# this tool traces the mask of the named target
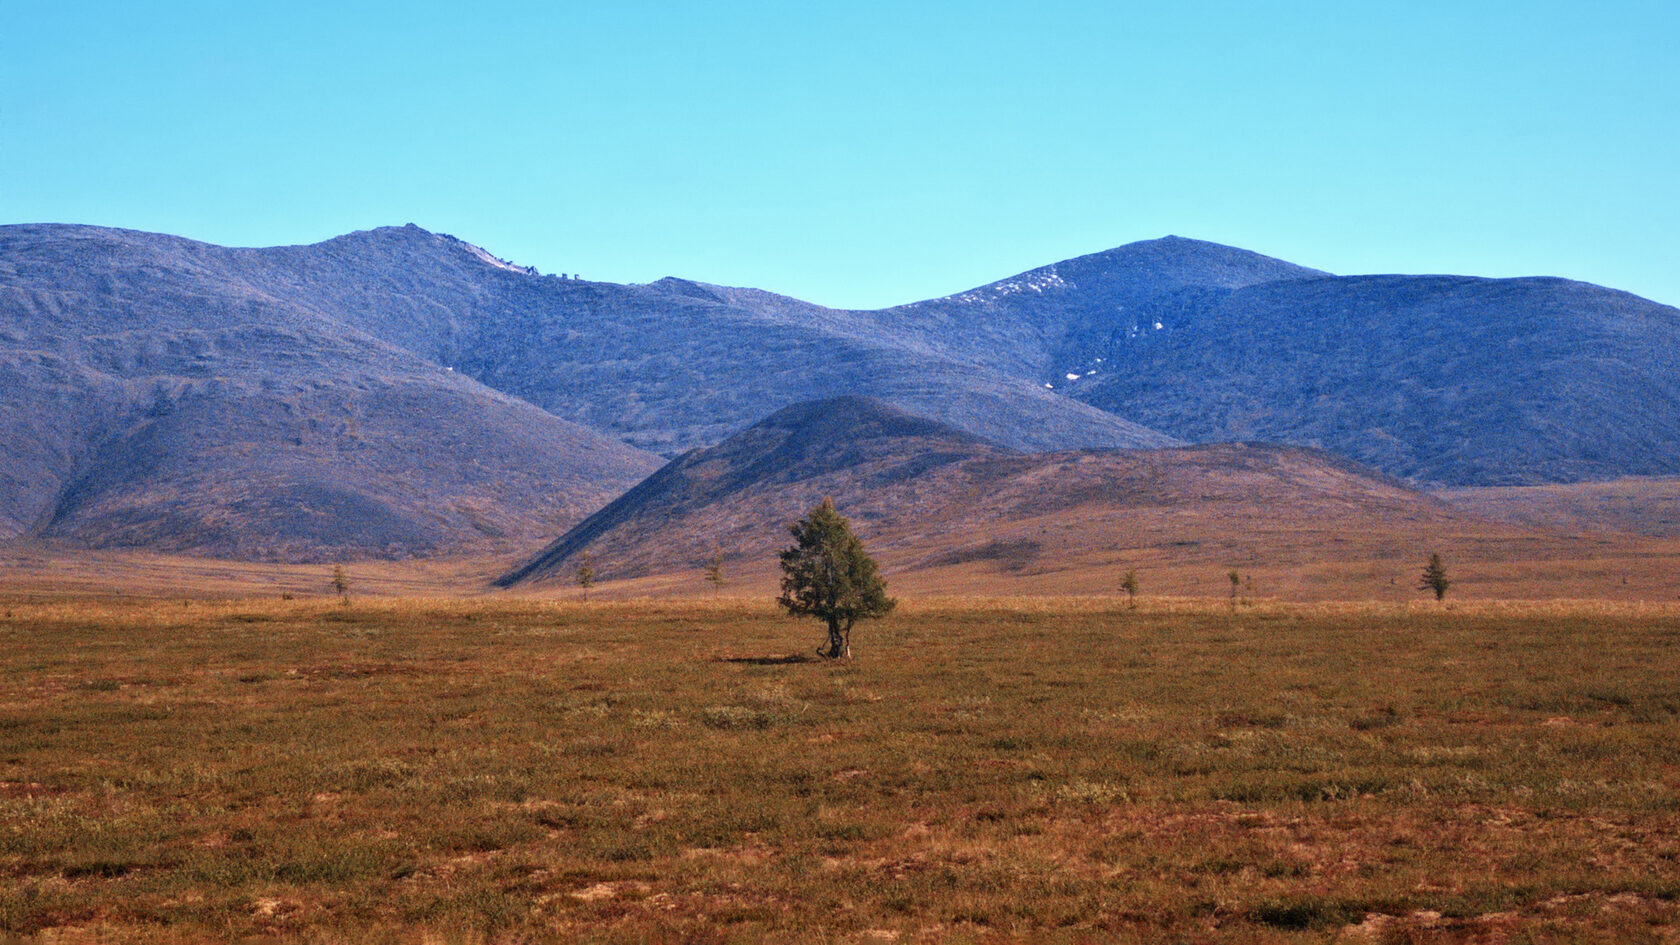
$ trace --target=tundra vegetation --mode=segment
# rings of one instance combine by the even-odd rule
[[[5,605],[0,643],[0,934],[56,941],[508,942],[1225,941],[1672,941],[1680,924],[1680,609],[1670,605],[1298,605],[1105,599],[905,600],[855,661],[806,659],[803,627],[763,601],[563,602],[514,597],[433,601],[366,598],[350,610],[330,600]]]

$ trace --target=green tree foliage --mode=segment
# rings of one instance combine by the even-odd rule
[[[1422,573],[1418,589],[1423,590],[1432,590],[1437,600],[1442,600],[1446,592],[1453,582],[1448,579],[1447,572],[1441,557],[1438,553],[1432,553],[1425,568]]]
[[[1128,569],[1123,576],[1120,587],[1127,593],[1130,607],[1135,608],[1137,595],[1140,587],[1136,570]]]
[[[825,499],[789,528],[795,544],[779,554],[783,576],[778,604],[793,616],[814,616],[827,624],[828,640],[818,654],[830,658],[850,657],[849,636],[855,621],[881,617],[891,611],[897,602],[886,595],[886,585],[878,573],[878,567],[852,532],[846,519],[837,512],[832,499]]]

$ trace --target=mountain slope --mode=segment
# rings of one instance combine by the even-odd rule
[[[184,389],[156,402],[85,456],[34,533],[90,547],[139,547],[243,559],[320,560],[343,556],[403,557],[447,551],[508,548],[578,519],[618,494],[654,464],[649,456],[514,401],[408,379],[379,379],[353,385],[330,385],[316,391],[251,388]]]
[[[1629,477],[1612,481],[1511,487],[1460,487],[1441,491],[1437,494],[1453,504],[1490,519],[1531,527],[1578,533],[1620,532],[1663,538],[1680,538],[1680,478]]]
[[[1489,485],[1579,481],[1680,473],[1680,311],[1621,292],[1563,279],[1484,279],[1450,276],[1336,276],[1230,247],[1170,236],[1058,263],[959,294],[877,312],[834,312],[754,290],[696,287],[737,304],[835,325],[863,326],[944,356],[1008,373],[1190,442],[1262,440],[1325,448],[1419,483]]]
[[[130,237],[92,228],[0,228],[0,533],[0,537],[34,535],[101,547],[144,547],[243,557],[318,560],[344,555],[397,556],[481,547],[509,548],[577,520],[656,467],[653,457],[492,390],[384,342],[229,278],[221,267],[226,251],[172,238]]]
[[[1019,454],[869,399],[843,398],[789,407],[714,447],[679,458],[497,581],[503,586],[568,582],[579,555],[588,552],[603,578],[616,579],[695,570],[715,546],[739,569],[761,568],[786,541],[785,525],[825,496],[833,497],[886,566],[898,572],[976,566],[1002,573],[1045,572],[1076,560],[1168,543],[1194,546],[1213,561],[1247,560],[1267,553],[1277,560],[1335,536],[1376,536],[1408,547],[1425,534],[1471,533],[1484,524],[1400,483],[1320,451],[1236,444],[1143,451],[1083,451]]]
[[[244,556],[401,555],[516,545],[551,535],[621,492],[665,457],[717,443],[753,421],[790,404],[858,392],[1015,450],[1034,451],[1262,440],[1328,449],[1420,484],[1501,485],[1680,474],[1680,311],[1612,290],[1554,279],[1491,280],[1443,276],[1335,276],[1231,247],[1168,236],[1046,266],[965,293],[876,312],[839,311],[767,292],[670,278],[640,286],[545,276],[456,239],[410,226],[352,233],[314,245],[233,250],[174,237],[88,226],[0,226],[0,536],[39,535],[84,544],[134,544]]]
[[[469,243],[410,226],[353,233],[310,246],[231,250],[148,234],[79,228],[80,245],[39,268],[57,274],[78,266],[90,274],[89,299],[121,300],[139,293],[270,298],[367,335],[635,446],[668,454],[715,442],[728,432],[788,403],[862,390],[1023,448],[1166,445],[1173,440],[1086,404],[1050,395],[1028,379],[982,369],[851,320],[814,317],[821,307],[805,306],[792,313],[743,306],[679,279],[638,287],[563,279],[505,263]],[[18,237],[54,238],[56,228],[8,228]],[[100,291],[113,280],[118,291]]]
[[[889,309],[867,316],[875,323],[971,361],[1061,386],[1063,368],[1095,343],[1113,334],[1149,330],[1148,306],[1155,300],[1186,288],[1223,289],[1317,277],[1327,274],[1234,247],[1173,236],[1139,242],[1041,267],[957,294]]]
[[[1680,311],[1623,293],[1559,279],[1483,279],[1443,276],[1366,276],[1301,280],[1171,296],[1148,309],[1162,330],[1120,336],[1089,350],[1075,371],[1097,370],[1070,387],[1074,396],[1194,442],[1257,439],[1320,446],[1415,481],[1455,485],[1513,485],[1680,473]]]
[[[780,535],[780,525],[822,497],[831,496],[851,507],[869,501],[864,518],[910,515],[950,486],[948,477],[962,462],[982,457],[1012,455],[1012,451],[942,423],[904,413],[880,401],[861,397],[844,397],[789,406],[710,449],[692,451],[669,464],[496,582],[501,585],[560,577],[581,550],[594,549],[614,574],[648,573],[701,560],[715,546],[736,553],[763,546],[767,533]]]

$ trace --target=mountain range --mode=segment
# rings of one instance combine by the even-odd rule
[[[1558,279],[1485,279],[1451,276],[1337,276],[1231,247],[1168,236],[1054,264],[955,295],[879,311],[841,311],[763,291],[668,278],[637,286],[542,275],[461,240],[409,226],[358,232],[310,246],[232,249],[159,234],[71,225],[0,226],[0,535],[96,547],[136,547],[265,560],[527,551],[570,530],[669,461],[718,445],[787,406],[859,394],[940,427],[936,438],[973,437],[958,453],[992,450],[1009,457],[1072,451],[1177,450],[1196,444],[1265,441],[1343,456],[1416,487],[1536,485],[1680,474],[1680,311],[1614,290]],[[911,479],[942,476],[951,464],[932,463]]]

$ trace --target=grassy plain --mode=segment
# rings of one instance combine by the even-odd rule
[[[1680,608],[1650,604],[1317,605],[1146,600],[1134,611],[1113,599],[918,599],[856,633],[858,659],[841,665],[808,660],[818,629],[749,602],[590,603],[488,596],[470,600],[61,602],[0,603],[0,934],[54,941],[835,941],[1472,941],[1677,942],[1680,928]]]

